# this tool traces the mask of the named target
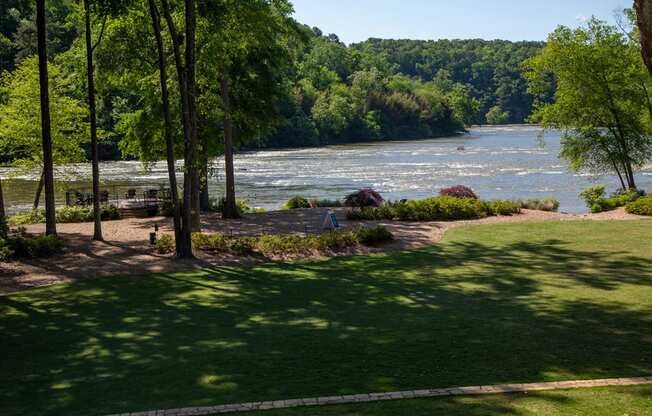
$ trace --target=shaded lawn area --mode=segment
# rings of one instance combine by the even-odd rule
[[[552,391],[498,395],[454,397],[380,402],[365,404],[326,407],[320,408],[314,407],[250,413],[249,416],[392,416],[399,415],[422,416],[504,416],[508,415],[519,416],[616,416],[649,416],[652,409],[652,386],[617,387],[571,390]]]
[[[0,299],[0,379],[0,412],[4,415],[66,414],[83,415],[281,399],[467,385],[652,375],[652,221],[628,222],[553,222],[475,226],[452,230],[440,244],[409,252],[285,264],[270,264],[249,268],[223,268],[201,271],[100,279],[38,289]]]

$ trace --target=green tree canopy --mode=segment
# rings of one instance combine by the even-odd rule
[[[4,72],[0,81],[0,152],[16,164],[29,167],[42,167],[41,130],[39,103],[39,86],[38,63],[36,57],[25,58],[14,72]],[[84,159],[85,153],[83,146],[89,140],[86,109],[83,103],[69,96],[70,84],[57,65],[49,64],[49,70],[53,155],[54,163],[59,164],[78,162]]]
[[[574,29],[561,26],[549,36],[547,45],[539,55],[528,60],[526,64],[529,69],[526,75],[530,84],[530,91],[539,96],[543,95],[551,85],[556,86],[554,103],[538,103],[532,119],[548,128],[562,129],[563,134],[561,155],[569,160],[573,169],[601,173],[614,172],[620,176],[623,186],[635,187],[633,171],[648,161],[652,155],[650,90],[652,82],[644,67],[635,33],[625,34],[617,28],[592,18],[585,27]]]

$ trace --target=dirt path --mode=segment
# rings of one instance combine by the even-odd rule
[[[171,219],[162,217],[143,219],[127,219],[102,223],[105,242],[92,242],[93,223],[67,224],[58,225],[59,234],[66,242],[67,249],[64,254],[44,259],[25,260],[18,262],[0,263],[0,295],[10,293],[37,286],[112,275],[140,275],[153,272],[180,271],[189,269],[225,265],[243,265],[278,259],[259,257],[240,257],[199,252],[197,260],[187,261],[172,260],[170,256],[155,254],[148,243],[149,235],[158,224],[160,234],[173,234]],[[346,215],[344,209],[336,209],[342,227],[383,224],[395,235],[395,241],[378,248],[360,247],[336,254],[360,254],[416,248],[440,241],[447,229],[464,225],[531,221],[588,220],[624,220],[648,218],[627,214],[622,209],[606,213],[581,215],[524,210],[522,214],[508,217],[491,217],[479,220],[447,222],[409,222],[375,221],[353,222],[345,220]],[[202,231],[209,233],[219,232],[229,235],[287,234],[319,233],[327,209],[306,209],[245,215],[241,220],[222,220],[216,213],[202,216]],[[29,233],[44,233],[44,225],[33,225],[26,227]]]

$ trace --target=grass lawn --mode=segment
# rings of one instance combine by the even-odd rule
[[[300,408],[277,411],[251,413],[250,416],[394,416],[398,415],[421,416],[557,416],[649,416],[652,409],[652,386],[616,387],[542,392],[499,395],[457,397],[390,401],[356,405]]]
[[[264,400],[468,385],[652,375],[652,221],[631,222],[557,222],[476,226],[452,230],[441,244],[409,252],[286,264],[270,264],[249,268],[217,268],[211,270],[95,280],[28,291],[0,299],[0,380],[0,414],[5,415],[86,415]],[[470,410],[458,414],[482,414],[482,406],[504,406],[524,402],[509,395],[491,398],[461,398],[384,404],[413,414],[433,406],[460,406],[468,401]],[[566,396],[589,401],[593,392],[538,393],[530,406],[560,405]],[[352,414],[374,414],[374,404],[351,410]],[[630,392],[647,392],[641,388],[626,388]]]

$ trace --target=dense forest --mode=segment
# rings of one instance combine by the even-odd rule
[[[266,74],[241,82],[237,103],[243,110],[236,126],[237,147],[295,147],[371,140],[425,138],[457,133],[474,124],[524,123],[532,111],[533,97],[528,95],[521,62],[541,51],[545,43],[473,40],[446,40],[432,41],[372,39],[347,46],[334,34],[324,35],[319,28],[310,28],[292,20],[289,9],[280,11],[285,18],[282,30],[260,41],[270,43],[259,49],[257,72]],[[163,155],[162,136],[163,116],[158,105],[152,34],[144,20],[144,13],[133,12],[116,18],[109,15],[94,24],[98,39],[96,63],[97,112],[101,159],[138,158],[145,160],[160,159]],[[36,33],[33,4],[23,0],[7,0],[0,5],[0,134],[8,136],[37,122],[28,115],[17,116],[16,109],[25,107],[27,101],[37,97],[36,44]],[[71,0],[50,0],[47,5],[49,52],[52,67],[51,94],[62,101],[54,110],[65,122],[54,133],[71,136],[71,142],[78,145],[87,134],[79,121],[85,117],[85,66],[80,6]],[[199,55],[198,71],[200,94],[200,136],[220,136],[222,119],[210,78],[220,68],[224,44],[219,45],[206,38]],[[221,154],[218,143],[210,153]],[[254,62],[242,62],[251,68]]]

